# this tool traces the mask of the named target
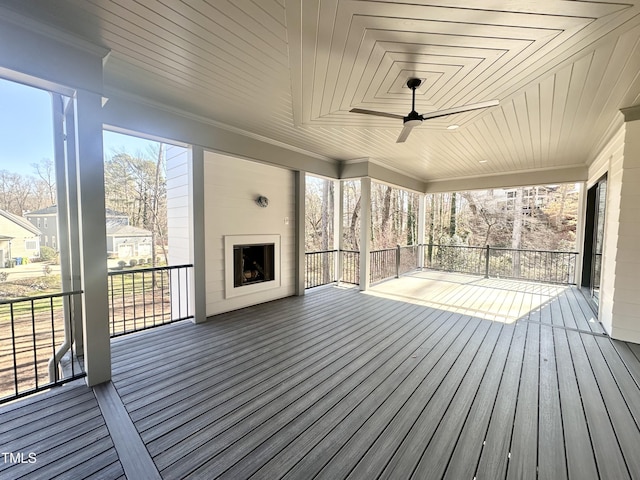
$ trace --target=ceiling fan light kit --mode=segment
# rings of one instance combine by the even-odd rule
[[[415,109],[415,95],[416,89],[421,85],[421,80],[417,78],[410,78],[407,82],[407,87],[412,90],[412,111],[406,116],[355,108],[351,109],[350,112],[384,117],[398,119],[402,119],[404,127],[395,143],[403,143],[407,138],[414,127],[418,126],[425,120],[461,113],[474,110],[497,106],[500,102],[497,100],[491,100],[474,104],[459,106],[443,110],[431,112],[426,114],[418,114]],[[458,126],[450,125],[447,129],[453,129],[458,128]]]

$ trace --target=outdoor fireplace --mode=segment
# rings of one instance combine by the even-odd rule
[[[229,298],[259,292],[270,289],[280,287],[280,235],[231,235],[224,237],[225,283],[225,298]]]
[[[234,245],[233,250],[234,274],[234,288],[264,282],[268,282],[274,280],[274,243],[268,244],[246,245]]]

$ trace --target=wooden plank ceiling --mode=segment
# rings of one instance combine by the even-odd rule
[[[418,1],[288,0],[57,0],[0,0],[6,7],[111,49],[105,68],[105,95],[130,97],[166,106],[250,134],[336,160],[367,158],[425,181],[585,165],[621,118],[620,108],[640,104],[640,0],[616,1],[456,0]],[[355,107],[406,115],[411,109],[411,91],[404,85],[411,76],[424,80],[417,92],[416,111],[423,113],[493,99],[501,101],[498,107],[425,121],[404,144],[395,144],[403,121],[349,113]],[[454,123],[461,128],[448,130]]]

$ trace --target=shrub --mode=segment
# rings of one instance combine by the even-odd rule
[[[0,272],[0,282],[4,282],[6,281],[8,277],[8,273],[6,272]]]
[[[124,260],[120,260],[119,262],[118,260],[118,265],[119,269],[124,269],[124,268],[127,264]]]
[[[50,275],[52,271],[52,270],[50,265],[45,265],[43,268],[43,274],[46,276]]]
[[[131,259],[129,262],[130,267],[135,267],[138,263],[136,259]]]
[[[40,260],[43,261],[50,261],[55,260],[57,256],[56,252],[53,248],[46,246],[41,246],[40,249]]]

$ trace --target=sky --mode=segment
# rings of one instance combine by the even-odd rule
[[[0,170],[4,170],[25,175],[35,175],[33,164],[45,159],[53,160],[53,143],[51,102],[49,93],[43,90],[8,81],[0,78]],[[153,145],[157,142],[111,132],[104,132],[104,151],[107,156],[116,151],[125,151],[131,154],[147,151],[148,145]]]

